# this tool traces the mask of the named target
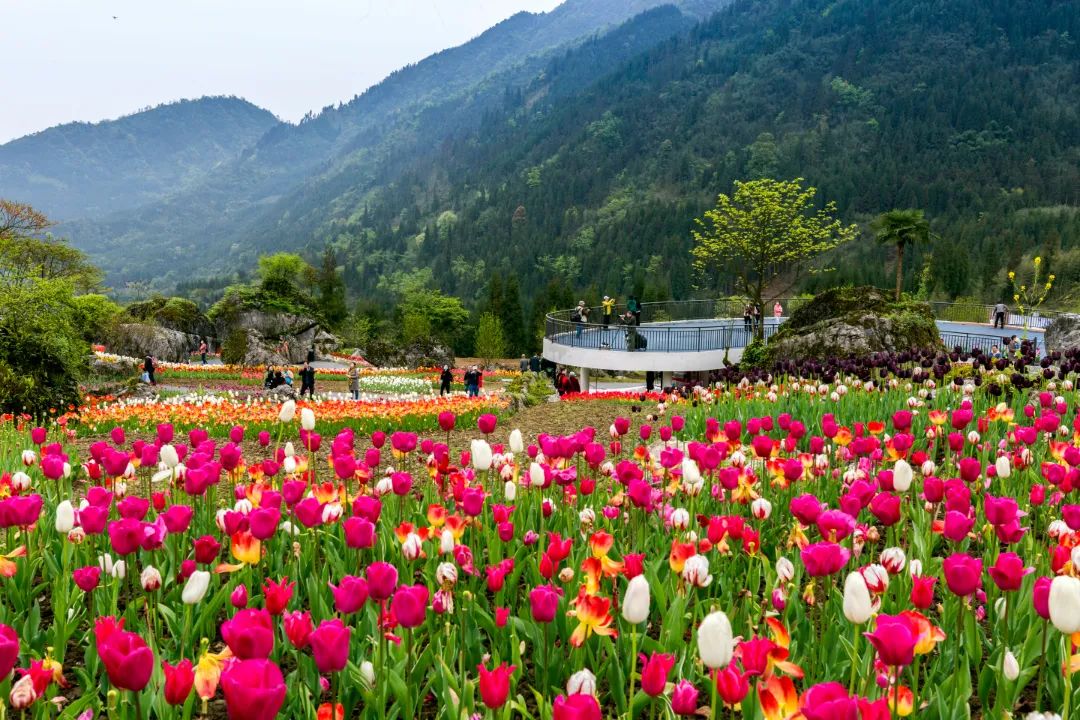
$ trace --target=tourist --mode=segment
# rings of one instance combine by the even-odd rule
[[[656,377],[655,372],[650,370],[645,373],[646,392],[653,392],[655,387],[655,381]]]
[[[350,364],[347,374],[350,390],[353,400],[359,400],[360,388],[359,382],[360,378],[360,374],[359,369],[355,362]]]
[[[202,365],[207,365],[207,358],[208,346],[204,338],[200,343],[198,350],[201,357],[201,361]]]
[[[1003,330],[1005,326],[1008,308],[1002,300],[993,306],[993,327],[998,329],[999,325]]]
[[[275,386],[273,385],[274,377],[274,368],[272,365],[268,365],[266,369],[266,374],[264,380],[264,389],[271,389]]]
[[[313,398],[315,387],[315,369],[311,366],[309,362],[305,362],[300,372],[301,386],[300,397],[304,397],[305,391],[308,395],[309,399]]]
[[[529,370],[529,358],[523,353],[519,362],[519,370],[522,374]]]
[[[752,325],[755,331],[761,326],[762,318],[759,306],[756,304],[751,305],[751,311]]]
[[[637,323],[636,319],[631,311],[628,309],[621,319],[625,328],[625,338],[627,351],[632,352],[636,351],[638,344],[638,336]]]
[[[642,306],[635,295],[631,295],[627,302],[627,309],[633,317],[635,324],[636,325],[640,326],[641,322]]]
[[[1021,349],[1022,344],[1018,336],[1013,335],[1010,344],[1010,349],[1015,353],[1019,353]]]
[[[575,337],[579,338],[582,336],[584,324],[587,322],[589,310],[582,299],[578,304],[571,316],[571,321],[575,323]]]
[[[281,370],[276,370],[274,374],[272,385],[272,390],[282,386],[287,384],[283,374]]]
[[[316,358],[316,349],[313,343],[308,350],[307,355],[306,362],[309,364],[315,362]]]
[[[557,392],[560,397],[566,394],[568,390],[568,382],[569,378],[564,368],[559,368],[556,374],[555,381],[555,387]]]
[[[529,363],[529,368],[531,372],[536,373],[541,372],[541,359],[538,354],[534,353],[531,357]]]
[[[451,386],[453,378],[453,375],[449,365],[444,364],[440,376],[440,396],[448,394],[451,392]]]
[[[566,390],[567,393],[581,393],[581,386],[575,372],[570,372],[567,377]]]
[[[144,361],[144,380],[153,386],[156,386],[155,372],[156,368],[155,360],[152,354],[146,354]]]
[[[603,327],[606,331],[613,320],[614,309],[616,303],[615,299],[605,295],[602,302],[602,313]]]
[[[1000,350],[998,345],[993,345],[991,348],[990,357],[995,360],[1002,358],[1002,354]]]
[[[744,331],[748,334],[752,329],[752,306],[749,302],[744,305],[743,316],[743,321]]]
[[[464,382],[467,396],[471,397],[475,397],[479,395],[479,390],[481,379],[481,374],[476,365],[472,365],[466,372],[464,376]]]
[[[293,372],[291,368],[285,368],[283,375],[284,382],[286,386],[291,387],[294,385],[294,376]]]
[[[774,305],[773,312],[774,317],[778,322],[783,314],[783,308],[779,300],[777,300]]]

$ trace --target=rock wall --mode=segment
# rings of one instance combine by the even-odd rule
[[[173,362],[183,362],[188,360],[191,353],[198,349],[200,340],[199,336],[148,324],[136,323],[120,324],[111,333],[107,343],[108,351],[116,354],[142,358],[149,354],[161,360]]]
[[[1080,347],[1080,314],[1064,314],[1055,318],[1046,329],[1044,337],[1045,346],[1049,352],[1058,351],[1063,351]]]

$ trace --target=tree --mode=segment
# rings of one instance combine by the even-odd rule
[[[694,244],[692,251],[695,269],[706,278],[714,278],[723,272],[734,274],[739,290],[763,311],[800,281],[807,268],[807,261],[852,239],[857,231],[855,225],[845,226],[832,216],[837,212],[833,201],[815,211],[812,207],[817,191],[814,187],[802,188],[803,178],[790,181],[763,179],[744,182],[736,181],[733,196],[719,195],[716,206],[695,221],[697,226],[692,232]],[[755,333],[759,339],[763,338],[763,326],[759,324]]]
[[[317,274],[316,283],[318,290],[319,307],[325,319],[332,328],[339,328],[348,316],[344,281],[339,273],[336,253],[332,247],[327,246],[323,254],[321,266]]]
[[[475,339],[475,352],[487,365],[490,361],[504,357],[505,353],[505,344],[502,323],[493,313],[485,313],[480,316]]]
[[[510,275],[506,282],[504,290],[502,311],[499,318],[501,320],[506,342],[506,349],[515,355],[526,352],[525,329],[520,294],[519,284],[516,276]]]
[[[300,256],[292,253],[281,252],[259,257],[258,262],[258,272],[262,289],[286,297],[291,297],[302,293],[301,287],[311,284],[314,272],[310,265]]]
[[[69,282],[76,291],[87,292],[96,289],[100,284],[102,277],[100,271],[89,262],[84,253],[46,232],[53,224],[45,216],[28,205],[0,199],[0,282],[10,285],[28,282],[34,280],[63,280]]]
[[[912,209],[894,209],[879,215],[871,225],[879,244],[896,246],[896,276],[895,299],[899,301],[902,293],[904,252],[907,246],[931,241],[934,237],[922,210]]]

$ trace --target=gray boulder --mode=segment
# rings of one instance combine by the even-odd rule
[[[342,346],[340,340],[320,327],[318,322],[312,318],[284,313],[267,312],[256,310],[245,310],[236,317],[236,325],[245,329],[248,336],[248,351],[243,362],[248,365],[283,364],[300,364],[306,359],[309,348],[315,347],[317,359],[324,359]],[[227,328],[218,328],[219,335],[224,337],[228,332]]]
[[[1063,314],[1054,318],[1045,331],[1044,342],[1048,351],[1062,351],[1080,347],[1080,314]]]
[[[139,358],[151,355],[160,360],[175,362],[187,362],[190,358],[190,354],[198,348],[200,340],[199,336],[148,324],[138,323],[119,324],[111,333],[107,341],[109,352]]]

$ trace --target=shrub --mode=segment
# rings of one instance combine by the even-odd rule
[[[223,362],[229,364],[242,364],[248,352],[248,336],[246,330],[235,326],[227,335],[221,347],[221,357]]]

